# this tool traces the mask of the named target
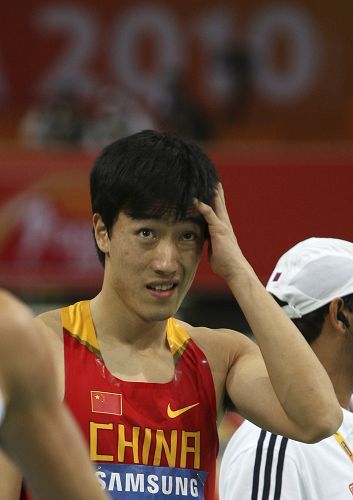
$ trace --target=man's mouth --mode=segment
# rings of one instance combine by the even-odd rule
[[[161,284],[147,285],[147,288],[154,291],[161,292],[165,291],[169,291],[175,288],[178,285],[175,283],[170,283],[168,284]]]

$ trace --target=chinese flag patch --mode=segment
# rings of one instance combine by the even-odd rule
[[[92,412],[109,414],[118,415],[118,416],[122,415],[122,394],[98,391],[91,391],[91,406]]]

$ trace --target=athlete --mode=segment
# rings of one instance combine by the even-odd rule
[[[136,498],[201,499],[213,500],[216,458],[218,450],[217,419],[222,416],[226,392],[243,416],[274,432],[307,442],[315,442],[335,432],[342,422],[342,412],[327,374],[295,327],[264,288],[240,250],[227,213],[223,190],[214,166],[207,156],[194,144],[153,131],[144,131],[119,140],[105,148],[94,163],[90,178],[94,235],[99,257],[104,267],[102,290],[92,300],[80,302],[63,309],[44,313],[37,319],[57,332],[53,344],[60,392],[85,434],[101,486],[114,498],[127,500]],[[239,332],[194,327],[176,319],[175,315],[193,281],[205,240],[209,243],[209,258],[212,269],[224,279],[241,307],[258,341],[258,346]]]
[[[104,500],[106,497],[99,486],[88,458],[87,448],[67,409],[58,398],[53,375],[53,366],[45,336],[40,340],[35,330],[32,316],[27,307],[7,292],[0,290],[0,447],[13,459],[23,472],[26,481],[36,499],[49,500],[61,499],[80,500]],[[0,485],[0,498],[5,498],[10,493],[4,480]]]
[[[331,238],[310,238],[297,244],[280,258],[267,285],[267,289],[278,299],[286,313],[298,327],[329,375],[344,413],[343,424],[335,434],[315,444],[306,444],[271,433],[245,420],[230,440],[221,461],[219,488],[221,500],[256,500],[265,498],[279,500],[336,500],[353,499],[353,415],[349,410],[351,396],[353,392],[353,242]]]

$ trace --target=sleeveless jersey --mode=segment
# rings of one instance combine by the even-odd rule
[[[91,461],[95,462],[97,477],[103,489],[113,498],[128,500],[141,499],[195,499],[214,500],[216,458],[218,451],[218,438],[216,422],[216,404],[214,384],[209,365],[204,354],[183,328],[172,318],[167,321],[167,341],[175,362],[174,378],[168,383],[133,382],[121,380],[110,373],[102,358],[90,311],[89,301],[82,301],[61,310],[64,339],[65,367],[65,399],[88,442]]]

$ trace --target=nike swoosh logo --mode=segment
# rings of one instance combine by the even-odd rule
[[[196,403],[179,409],[177,410],[172,410],[169,402],[167,409],[167,411],[168,417],[172,419],[177,417],[184,413],[200,404],[201,403]]]

